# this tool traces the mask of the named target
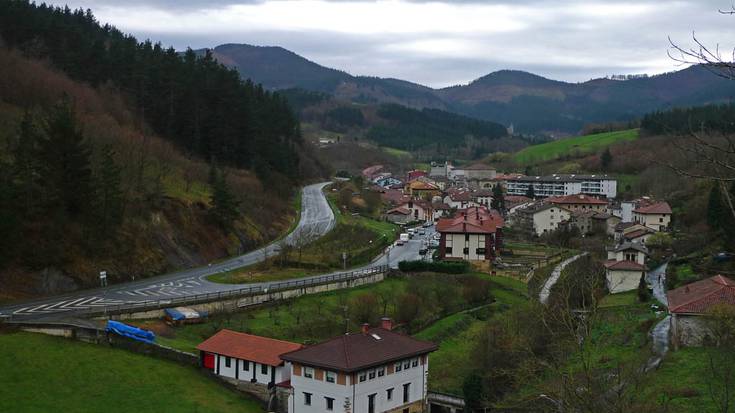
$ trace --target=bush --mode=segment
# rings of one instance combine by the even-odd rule
[[[458,274],[469,272],[470,268],[470,264],[466,261],[450,262],[445,261],[429,262],[417,260],[418,261],[401,261],[399,264],[399,269],[404,272],[428,272],[428,271],[441,273]]]

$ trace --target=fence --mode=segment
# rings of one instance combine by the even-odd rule
[[[384,265],[353,271],[320,276],[311,278],[296,280],[276,282],[265,285],[260,285],[231,290],[200,294],[196,294],[168,299],[141,301],[101,307],[92,307],[84,309],[77,309],[60,313],[65,316],[88,317],[103,315],[114,315],[135,312],[141,312],[157,310],[179,306],[199,304],[257,295],[274,293],[302,288],[310,287],[342,281],[350,281],[386,272],[390,269]],[[35,316],[13,316],[12,318],[30,319]],[[46,313],[43,317],[49,317]]]

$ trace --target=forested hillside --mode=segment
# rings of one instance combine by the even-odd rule
[[[711,105],[689,108],[679,108],[666,111],[658,111],[645,115],[641,121],[641,126],[646,133],[654,135],[686,135],[692,133],[715,133],[730,134],[735,132],[735,104],[725,104],[723,105]]]
[[[302,141],[296,117],[281,97],[239,80],[238,75],[206,58],[196,58],[190,53],[183,57],[149,43],[139,43],[110,27],[99,27],[90,13],[30,5],[22,0],[0,3],[0,38],[13,48],[0,47],[0,284],[0,300],[60,292],[94,284],[98,271],[105,269],[113,282],[148,276],[183,267],[205,263],[254,248],[281,235],[292,224],[295,213],[292,198],[301,182],[318,178],[326,172]],[[125,50],[126,62],[117,62],[121,50]]]
[[[0,35],[7,46],[17,48],[32,56],[49,59],[54,65],[72,78],[95,86],[110,84],[129,98],[132,108],[150,125],[154,132],[170,140],[186,152],[207,159],[215,159],[239,167],[255,169],[260,177],[268,178],[275,172],[295,181],[300,177],[298,147],[301,140],[297,121],[282,98],[249,81],[242,83],[237,72],[218,63],[209,54],[199,57],[189,49],[182,58],[175,50],[150,41],[141,42],[108,25],[100,26],[90,11],[52,8],[43,4],[39,6],[22,1],[9,1],[0,6]]]

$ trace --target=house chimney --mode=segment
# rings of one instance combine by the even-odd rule
[[[387,330],[392,330],[393,326],[393,322],[391,318],[389,317],[384,317],[382,318],[381,319],[381,328]]]
[[[362,334],[367,334],[370,327],[370,324],[368,323],[363,323],[361,329]]]

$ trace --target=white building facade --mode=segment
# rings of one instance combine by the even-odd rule
[[[506,191],[507,195],[525,196],[529,191],[530,186],[534,188],[535,197],[565,196],[564,195],[586,194],[611,198],[615,198],[617,194],[617,182],[615,178],[604,175],[569,175],[556,174],[548,176],[528,176],[510,179],[506,180]]]

